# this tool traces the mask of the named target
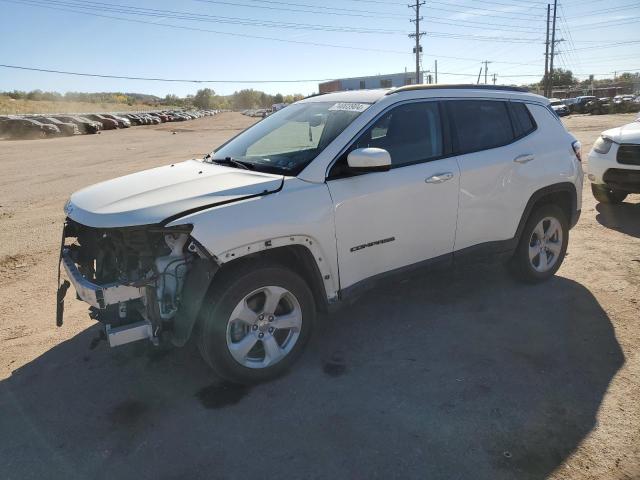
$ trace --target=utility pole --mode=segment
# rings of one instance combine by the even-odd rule
[[[493,78],[493,85],[495,85],[497,80],[497,74],[495,73],[492,74]]]
[[[548,78],[549,70],[548,72],[549,60],[549,34],[550,12],[550,4],[547,4],[547,9],[546,32],[546,40],[545,45],[546,43],[545,56],[545,70],[543,80],[543,91],[544,89],[543,95],[548,97]]]
[[[482,72],[482,67],[481,65],[478,76],[477,83],[478,84],[480,83],[480,79]]]
[[[484,83],[486,86],[487,82],[487,79],[488,63],[494,63],[486,60],[483,62],[482,62],[484,65]]]
[[[436,58],[435,63],[435,83],[438,84],[438,63]]]
[[[426,33],[420,31],[420,21],[422,18],[420,15],[420,7],[425,4],[425,0],[415,0],[415,4],[408,5],[409,8],[413,8],[415,11],[415,19],[409,20],[413,23],[415,23],[416,29],[414,34],[409,34],[409,38],[415,38],[415,45],[414,49],[416,66],[415,70],[416,74],[416,84],[422,83],[421,77],[420,66],[420,56],[422,52],[422,47],[420,44],[420,38]]]
[[[555,41],[556,26],[557,0],[554,0],[553,18],[552,27],[551,50],[550,59],[548,89],[548,95],[546,96],[551,96],[553,93],[553,78],[554,62],[556,39]]]

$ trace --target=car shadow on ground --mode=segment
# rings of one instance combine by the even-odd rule
[[[0,478],[269,478],[315,478],[544,479],[568,457],[596,424],[597,411],[610,382],[625,361],[609,319],[591,293],[579,283],[560,277],[536,286],[517,285],[500,268],[478,265],[445,273],[415,276],[372,291],[338,313],[322,318],[307,351],[291,372],[278,380],[251,388],[233,386],[215,379],[204,366],[193,346],[174,350],[155,350],[141,343],[108,350],[95,326],[56,346],[0,382]]]
[[[640,239],[640,203],[631,203],[627,201],[621,204],[615,205],[599,203],[595,206],[597,211],[596,220],[603,226]]]

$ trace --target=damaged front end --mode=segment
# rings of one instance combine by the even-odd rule
[[[77,297],[90,305],[89,316],[102,323],[110,346],[115,346],[146,338],[157,345],[161,338],[171,337],[174,343],[180,345],[187,341],[202,301],[218,264],[199,243],[190,237],[191,225],[168,228],[157,225],[116,228],[96,228],[84,226],[67,217],[63,232],[59,268],[63,268],[69,281],[58,282],[57,326],[62,326],[65,294],[71,282],[76,290]]]

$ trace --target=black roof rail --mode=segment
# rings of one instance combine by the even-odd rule
[[[389,95],[400,92],[416,90],[429,90],[452,89],[490,90],[497,91],[508,91],[526,93],[530,92],[526,88],[510,86],[490,85],[466,84],[416,84],[412,85],[406,85],[389,91],[384,95]]]

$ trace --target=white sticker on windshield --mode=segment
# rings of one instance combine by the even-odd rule
[[[362,112],[368,108],[371,104],[361,103],[357,103],[339,102],[328,108],[329,111],[343,111]]]

